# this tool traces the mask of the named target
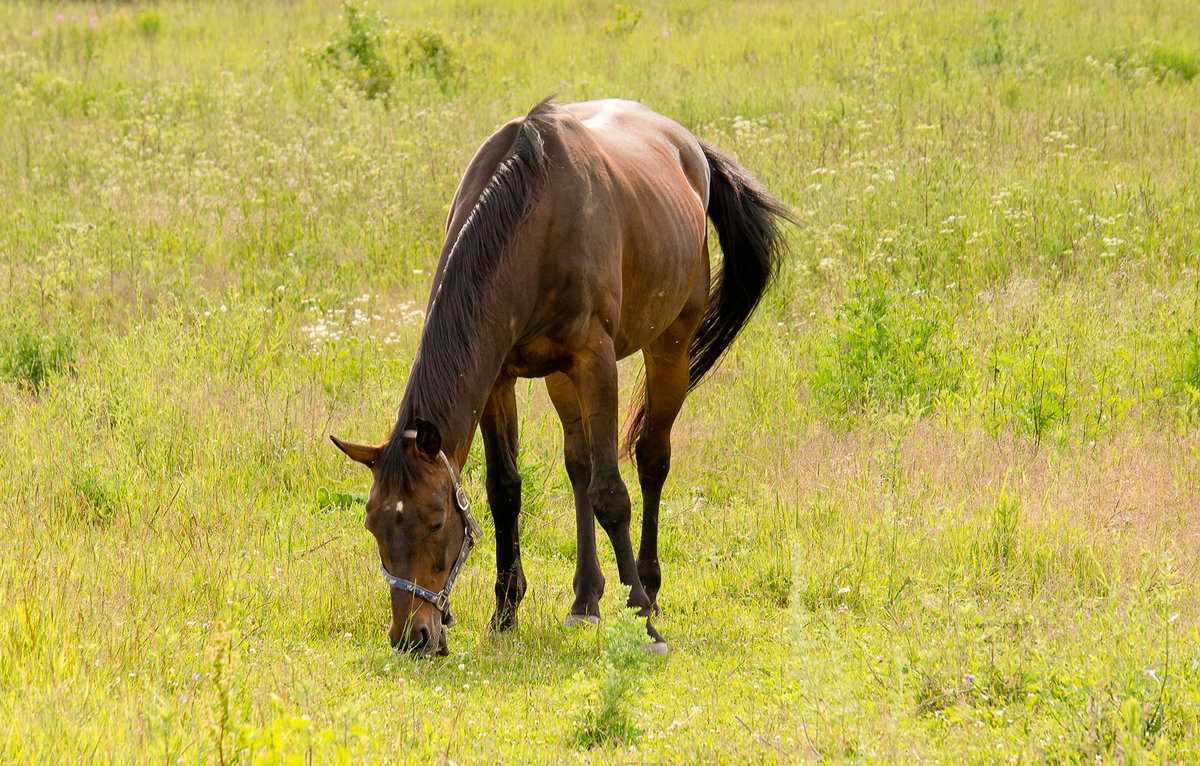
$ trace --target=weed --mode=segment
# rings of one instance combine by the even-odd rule
[[[387,103],[397,76],[392,52],[385,36],[388,22],[379,10],[371,14],[366,6],[360,6],[349,0],[344,0],[340,7],[342,27],[329,42],[309,53],[309,60],[316,65],[336,73],[368,99],[379,99]]]
[[[69,490],[73,500],[71,510],[73,515],[91,526],[100,527],[107,525],[119,509],[122,502],[117,490],[101,480],[95,471],[79,468],[71,476]]]
[[[348,493],[331,490],[325,487],[321,487],[317,491],[314,504],[317,511],[331,511],[348,510],[363,507],[366,501],[366,497],[362,492]]]
[[[1200,57],[1194,51],[1186,51],[1181,48],[1167,45],[1155,46],[1148,57],[1148,62],[1153,70],[1163,77],[1172,76],[1186,82],[1192,81],[1200,71]]]
[[[1007,498],[1003,493],[993,509],[992,533],[987,545],[992,558],[999,570],[1008,570],[1016,559],[1018,542],[1018,527],[1020,516],[1020,509],[1018,500]]]
[[[66,320],[53,319],[45,323],[32,313],[22,313],[0,323],[0,371],[19,387],[34,394],[42,392],[56,375],[72,371],[75,360],[75,334]]]
[[[975,59],[977,64],[983,66],[998,66],[1005,63],[1007,58],[1007,29],[1005,20],[999,11],[990,11],[987,17],[987,33],[976,48]]]
[[[648,656],[643,647],[647,639],[643,621],[624,605],[628,592],[626,588],[626,594],[614,610],[615,615],[603,624],[601,636],[604,643],[597,672],[589,685],[590,691],[575,721],[569,739],[573,746],[581,748],[630,743],[640,738],[642,731],[634,722],[630,707],[632,700],[638,693]]]
[[[1013,340],[1019,346],[1010,353],[993,351],[989,364],[993,377],[989,395],[991,401],[989,425],[995,434],[1005,427],[1012,427],[1014,431],[1031,436],[1037,446],[1055,426],[1064,425],[1075,410],[1073,382],[1069,376],[1068,353],[1055,343],[1035,337],[1024,336]]]
[[[605,22],[602,28],[606,35],[614,37],[625,37],[634,31],[640,22],[643,15],[643,10],[640,6],[621,4],[616,4],[614,17],[610,20]]]
[[[209,707],[206,727],[217,762],[222,766],[236,760],[236,753],[231,746],[237,726],[237,710],[234,695],[236,681],[235,666],[237,659],[234,640],[236,633],[221,622],[214,626],[205,654],[208,664],[208,681],[211,686],[213,695]]]
[[[144,38],[152,40],[158,37],[162,30],[162,18],[160,12],[154,9],[148,9],[138,13],[136,20],[136,26],[138,31]]]
[[[1172,383],[1186,419],[1194,419],[1200,416],[1200,333],[1193,327],[1186,327],[1172,357],[1175,361],[1175,369]]]
[[[837,311],[822,342],[810,385],[824,412],[835,421],[851,422],[861,413],[872,410],[886,412],[912,408],[925,409],[960,385],[964,367],[963,354],[953,334],[950,316],[945,308],[922,295],[894,294],[885,276],[878,274],[854,282],[852,295]]]
[[[409,73],[419,73],[433,78],[443,93],[450,93],[461,72],[459,61],[460,56],[453,45],[445,39],[441,32],[431,26],[426,26],[411,34],[403,46]]]

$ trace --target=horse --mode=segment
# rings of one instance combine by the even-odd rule
[[[596,521],[613,546],[620,583],[629,588],[627,604],[646,620],[649,652],[665,655],[667,644],[652,622],[662,577],[657,547],[660,497],[670,466],[672,427],[688,393],[704,378],[745,325],[779,270],[786,248],[784,223],[795,223],[790,211],[729,155],[694,136],[681,125],[633,101],[607,100],[561,105],[548,98],[498,130],[475,152],[453,197],[419,343],[392,432],[379,446],[330,439],[348,456],[373,472],[363,523],[377,541],[384,578],[391,587],[390,644],[425,657],[448,653],[446,629],[455,623],[449,604],[450,590],[480,532],[459,479],[477,428],[482,435],[486,467],[486,494],[495,528],[497,569],[492,630],[515,630],[526,587],[519,541],[521,478],[518,468],[518,419],[514,387],[516,378],[543,378],[563,429],[565,466],[574,497],[577,548],[569,623],[598,623],[605,579],[597,559]],[[619,438],[617,361],[637,351],[643,354],[644,370],[622,445]],[[635,461],[643,502],[640,546],[635,558],[630,532],[631,501],[617,464],[626,451]],[[723,256],[713,279],[706,216],[713,222]]]

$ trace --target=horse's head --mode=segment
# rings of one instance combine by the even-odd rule
[[[475,526],[451,465],[441,450],[441,439],[436,427],[426,421],[417,421],[416,427],[377,447],[346,442],[330,437],[347,456],[371,469],[374,479],[366,504],[364,524],[377,541],[385,579],[391,586],[392,621],[388,636],[395,649],[404,648],[424,656],[449,653],[445,629],[454,623],[449,610],[449,589],[474,541]]]

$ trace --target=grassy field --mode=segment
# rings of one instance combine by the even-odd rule
[[[297,763],[1198,762],[1200,757],[1200,19],[1189,1],[968,3],[964,2],[482,2],[164,2],[149,4],[0,4],[0,697],[0,762]],[[470,155],[491,130],[553,92],[562,102],[612,96],[638,99],[733,153],[798,214],[783,278],[725,362],[683,410],[663,505],[661,627],[673,649],[666,661],[641,661],[637,624],[621,613],[611,552],[600,546],[611,594],[601,628],[567,630],[575,525],[556,420],[540,383],[520,384],[528,594],[517,635],[489,634],[495,559],[478,454],[465,471],[486,535],[459,581],[450,658],[423,662],[387,649],[388,607],[374,540],[360,527],[367,476],[330,446],[326,434],[375,442],[390,429],[416,343],[449,199]]]

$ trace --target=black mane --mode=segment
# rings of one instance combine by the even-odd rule
[[[533,108],[524,118],[511,145],[485,185],[464,223],[456,232],[448,232],[447,239],[454,237],[428,310],[420,344],[394,429],[379,460],[383,471],[402,474],[393,478],[406,482],[411,479],[409,461],[400,459],[403,449],[401,434],[420,418],[432,422],[445,434],[460,379],[472,377],[479,355],[473,330],[487,315],[489,301],[484,299],[500,281],[495,278],[519,229],[532,210],[547,163],[543,136],[551,127],[551,117],[555,108],[549,97]]]

